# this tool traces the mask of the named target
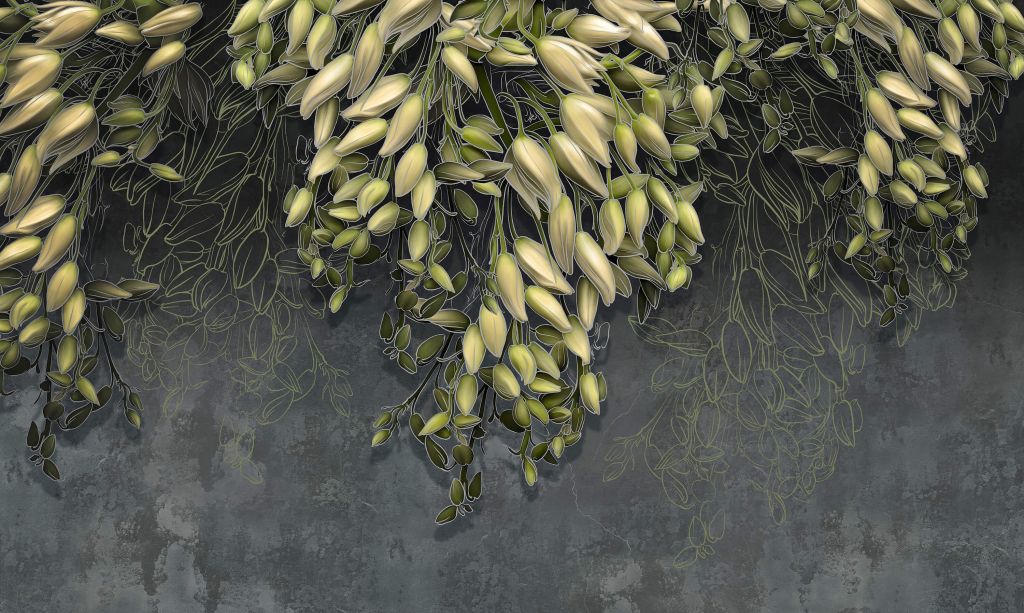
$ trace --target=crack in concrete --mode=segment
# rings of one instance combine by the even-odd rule
[[[595,517],[584,512],[580,506],[576,484],[575,472],[572,464],[568,464],[572,485],[572,493],[574,498],[574,502],[577,512],[583,517],[591,521],[600,527],[604,531],[610,535],[626,544],[628,552],[632,553],[631,545],[629,541],[604,524]]]

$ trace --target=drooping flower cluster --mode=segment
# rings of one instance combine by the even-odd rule
[[[537,480],[536,462],[557,463],[565,447],[580,440],[586,413],[599,413],[606,391],[603,377],[592,368],[598,307],[637,292],[644,314],[657,304],[663,291],[687,286],[703,238],[694,203],[702,188],[699,181],[679,180],[679,162],[695,158],[698,149],[688,143],[671,144],[664,128],[670,112],[682,102],[686,90],[667,87],[666,74],[649,71],[640,64],[652,52],[661,62],[668,57],[668,46],[652,23],[670,24],[675,8],[634,11],[608,2],[600,15],[545,8],[534,3],[350,2],[319,8],[312,2],[251,2],[242,7],[233,26],[236,79],[268,100],[278,87],[304,118],[312,116],[316,153],[304,184],[296,187],[285,202],[289,224],[300,228],[300,250],[316,283],[332,287],[331,308],[337,311],[358,280],[355,267],[386,259],[393,262],[397,312],[385,314],[380,331],[389,355],[410,372],[427,369],[427,380],[409,399],[378,417],[373,444],[384,444],[406,419],[434,464],[446,470],[459,467],[451,504],[438,518],[449,521],[479,494],[480,479],[470,472],[475,446],[493,424],[520,435],[518,454],[527,483]],[[414,328],[428,335],[413,351]],[[631,53],[608,53],[620,45]]]
[[[312,2],[308,0],[249,0],[233,25],[236,81],[257,91],[263,104],[297,105],[302,117],[312,117],[317,152],[305,180],[287,198],[288,225],[299,227],[299,250],[316,284],[332,288],[331,308],[337,311],[358,282],[357,267],[383,260],[393,262],[397,312],[385,314],[380,331],[389,355],[411,373],[426,367],[428,375],[412,397],[378,417],[373,444],[385,443],[405,420],[436,466],[458,472],[441,523],[469,510],[480,484],[471,469],[475,443],[498,424],[520,436],[518,454],[527,484],[537,480],[536,462],[557,463],[565,446],[579,441],[586,413],[598,413],[606,391],[603,377],[592,369],[593,349],[601,345],[598,306],[635,293],[641,322],[662,294],[688,285],[704,237],[694,204],[701,192],[702,154],[729,138],[729,105],[762,103],[768,151],[785,141],[801,161],[841,167],[824,185],[825,196],[844,195],[851,238],[835,227],[809,250],[807,278],[816,279],[832,251],[886,292],[885,324],[905,307],[911,293],[902,263],[904,251],[931,242],[936,263],[950,274],[959,267],[967,231],[975,224],[975,198],[984,195],[984,171],[966,163],[959,112],[986,79],[1021,73],[1019,12],[1009,3],[977,2],[993,22],[991,44],[982,44],[983,27],[972,3],[882,0],[673,3],[644,0],[599,0],[579,9],[529,0]],[[795,104],[773,80],[781,65],[809,61],[865,105],[864,140],[855,148],[802,142]],[[923,49],[939,19],[937,38],[946,57]],[[410,347],[414,329],[429,335],[415,350]],[[923,93],[935,87],[939,104]]]
[[[9,172],[0,173],[0,205],[4,205],[0,237],[0,358],[3,374],[15,376],[33,369],[43,374],[40,386],[45,396],[41,422],[32,421],[27,438],[33,460],[54,480],[60,475],[54,456],[57,432],[77,427],[119,394],[125,418],[137,428],[141,422],[142,400],[119,375],[110,354],[108,339],[119,340],[125,327],[113,303],[148,298],[158,286],[135,278],[111,282],[91,269],[85,242],[86,225],[99,209],[94,197],[103,173],[134,164],[149,168],[152,182],[182,180],[170,166],[146,161],[160,144],[162,125],[176,84],[167,72],[185,56],[184,37],[203,15],[198,3],[169,6],[137,1],[132,8],[75,0],[63,0],[40,5],[14,2],[0,10],[0,73],[5,83],[0,105],[0,158],[9,164]]]

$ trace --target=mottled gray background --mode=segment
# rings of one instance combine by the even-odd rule
[[[855,447],[841,451],[835,476],[819,485],[810,501],[790,503],[788,520],[780,527],[771,522],[764,500],[738,479],[727,482],[718,502],[726,512],[726,531],[713,556],[684,571],[672,567],[673,557],[685,544],[689,516],[670,506],[646,471],[633,470],[614,482],[603,484],[604,456],[615,437],[632,434],[647,421],[658,398],[648,389],[651,369],[666,357],[631,334],[624,309],[614,314],[612,345],[603,359],[612,393],[603,416],[592,423],[568,465],[544,471],[537,487],[528,491],[499,440],[486,447],[486,496],[469,519],[438,529],[431,520],[444,501],[443,481],[407,441],[371,453],[369,423],[380,405],[399,400],[412,383],[381,356],[375,332],[383,285],[362,288],[367,298],[346,309],[346,318],[313,325],[329,359],[349,370],[354,393],[349,418],[311,401],[270,426],[256,426],[253,465],[237,470],[219,436],[222,420],[244,422],[250,407],[240,407],[231,385],[208,386],[172,415],[149,409],[142,432],[135,432],[112,412],[67,437],[59,455],[65,480],[52,484],[24,460],[24,431],[38,409],[30,391],[2,399],[0,426],[0,611],[403,611],[477,610],[670,611],[1024,611],[1024,380],[1024,260],[1018,239],[1024,226],[1023,96],[1018,93],[1000,124],[1000,141],[982,154],[993,180],[973,247],[974,255],[955,308],[929,314],[906,347],[897,347],[890,330],[871,330],[866,372],[850,382],[865,414]],[[663,310],[664,315],[702,296],[700,284]]]

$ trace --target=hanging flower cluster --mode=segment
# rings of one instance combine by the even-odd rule
[[[54,457],[57,432],[77,428],[118,394],[125,418],[137,428],[141,423],[142,400],[120,376],[110,354],[109,340],[119,340],[125,328],[115,304],[152,296],[158,285],[138,279],[109,280],[90,266],[87,225],[101,207],[97,201],[98,186],[117,169],[136,164],[150,170],[149,183],[182,180],[172,167],[148,160],[160,144],[163,124],[176,120],[170,103],[180,101],[177,66],[186,55],[185,38],[204,13],[197,3],[168,6],[145,0],[115,3],[63,0],[44,4],[11,2],[0,10],[0,75],[5,83],[0,103],[0,158],[10,170],[0,174],[0,288],[0,388],[5,375],[17,375],[33,369],[41,374],[42,420],[32,422],[26,439],[34,461],[54,480],[61,476]]]
[[[287,224],[299,229],[299,251],[316,285],[331,289],[331,310],[337,310],[360,280],[358,269],[386,260],[396,286],[395,311],[384,315],[380,330],[387,354],[409,372],[427,371],[414,395],[378,416],[373,445],[385,444],[405,423],[437,468],[456,471],[447,505],[436,518],[442,524],[469,510],[482,485],[473,463],[479,440],[494,428],[512,431],[519,442],[511,446],[529,486],[538,479],[537,462],[557,464],[565,448],[580,440],[587,414],[598,414],[606,394],[604,378],[593,368],[594,351],[602,345],[598,308],[634,294],[641,323],[665,292],[687,287],[704,237],[695,205],[702,190],[702,157],[729,137],[729,105],[762,103],[766,151],[784,142],[806,163],[838,167],[822,186],[827,198],[840,198],[832,230],[809,250],[807,278],[815,279],[831,254],[885,290],[884,325],[903,309],[911,289],[903,268],[904,252],[924,246],[942,269],[953,275],[966,255],[966,232],[976,224],[976,198],[985,196],[985,171],[967,163],[960,110],[985,89],[981,80],[1021,74],[1021,16],[1013,4],[870,0],[675,3],[646,0],[596,0],[578,8],[532,0],[474,0],[451,4],[433,0],[249,0],[232,25],[235,79],[275,113],[293,107],[312,122],[315,156],[304,180],[286,198]],[[855,144],[803,143],[795,123],[802,104],[773,82],[782,64],[810,62],[864,109]]]

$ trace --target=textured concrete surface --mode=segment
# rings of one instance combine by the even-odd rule
[[[725,530],[712,555],[685,570],[673,568],[673,557],[686,544],[688,515],[671,506],[647,473],[636,469],[604,484],[605,454],[617,437],[632,434],[647,421],[658,400],[648,387],[650,369],[665,357],[633,336],[619,311],[605,365],[612,391],[606,415],[594,424],[568,464],[543,473],[538,488],[526,489],[500,440],[490,440],[486,452],[486,496],[469,520],[438,528],[431,522],[444,497],[440,476],[406,440],[378,452],[368,449],[369,422],[379,406],[397,400],[412,382],[382,358],[375,338],[374,299],[357,302],[344,320],[316,325],[328,359],[349,370],[354,393],[348,418],[313,400],[271,425],[254,427],[251,459],[244,453],[249,439],[226,436],[224,423],[246,433],[251,415],[227,380],[190,395],[176,413],[147,412],[145,429],[136,433],[111,414],[72,436],[61,452],[64,481],[46,482],[23,458],[24,429],[36,410],[32,392],[4,398],[0,424],[0,611],[52,610],[130,612],[552,610],[589,611],[1024,611],[1024,274],[1020,238],[1024,223],[1019,197],[1024,188],[1020,144],[1024,131],[1023,98],[1016,96],[1017,110],[1001,124],[1001,140],[984,155],[994,181],[956,307],[926,316],[923,327],[905,347],[897,347],[889,330],[869,330],[865,373],[850,381],[865,417],[856,445],[840,453],[835,476],[821,483],[809,500],[793,503],[782,526],[774,524],[763,501],[737,476],[726,482],[717,500],[725,513]]]

